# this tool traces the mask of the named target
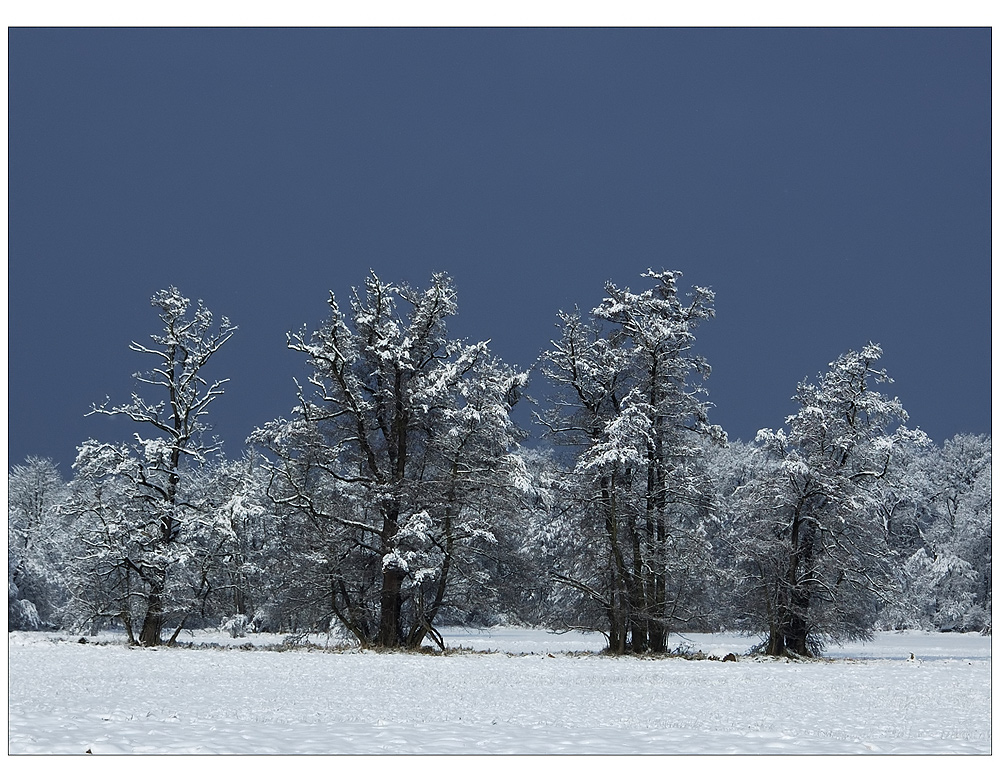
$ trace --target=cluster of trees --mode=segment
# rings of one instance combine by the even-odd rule
[[[846,352],[813,381],[799,384],[784,429],[761,431],[754,443],[732,442],[710,421],[704,385],[711,368],[694,350],[696,326],[714,315],[712,290],[696,287],[682,297],[678,272],[647,272],[649,289],[637,294],[609,283],[603,301],[589,312],[559,313],[560,332],[537,366],[552,394],[540,403],[525,396],[529,374],[496,358],[486,342],[470,343],[448,336],[447,319],[456,312],[456,290],[447,275],[435,275],[425,289],[383,282],[373,272],[344,308],[331,293],[329,319],[316,331],[288,335],[288,347],[302,354],[312,372],[289,415],[254,429],[242,458],[229,461],[210,437],[209,414],[226,382],[208,377],[211,358],[232,338],[236,327],[170,288],[152,297],[163,331],[129,347],[154,363],[127,404],[94,406],[93,414],[125,416],[142,428],[132,443],[83,442],[68,482],[47,459],[31,458],[9,470],[9,629],[122,627],[131,642],[149,646],[172,642],[186,628],[221,626],[233,633],[332,631],[374,648],[444,646],[436,628],[448,622],[485,625],[505,621],[602,631],[613,654],[666,651],[673,632],[728,628],[762,636],[764,653],[813,655],[828,642],[867,637],[877,627],[991,631],[991,437],[961,434],[938,447],[907,422],[901,402],[879,391],[889,382],[876,344]],[[530,404],[546,445],[531,448],[510,413],[515,404]]]

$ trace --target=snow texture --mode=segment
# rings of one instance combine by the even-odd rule
[[[595,654],[605,643],[600,635],[505,628],[488,631],[446,630],[447,646],[484,652],[442,656],[351,651],[241,649],[247,642],[224,633],[185,635],[186,640],[206,648],[129,648],[109,633],[79,644],[77,637],[51,633],[9,632],[9,754],[309,755],[427,754],[604,755],[663,754],[989,754],[991,750],[991,639],[975,634],[883,633],[872,643],[832,648],[826,660],[796,662],[740,657],[736,663],[711,660],[614,658]],[[671,636],[670,644],[718,657],[744,653],[754,640],[734,635]],[[252,644],[280,643],[281,636],[257,635]]]

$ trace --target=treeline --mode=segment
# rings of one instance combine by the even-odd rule
[[[792,412],[779,430],[762,430],[754,443],[732,442],[710,421],[704,386],[711,368],[694,350],[696,326],[714,315],[714,294],[704,287],[680,295],[677,272],[648,272],[649,289],[637,294],[608,283],[603,300],[589,312],[559,313],[560,333],[536,365],[551,393],[539,401],[526,396],[530,375],[494,357],[486,342],[468,343],[447,334],[447,319],[456,312],[456,291],[447,275],[435,275],[425,289],[386,283],[372,273],[345,307],[331,294],[329,320],[314,332],[289,335],[288,347],[302,354],[312,373],[289,415],[254,429],[241,459],[227,460],[210,436],[209,413],[225,386],[206,374],[236,328],[171,288],[152,297],[163,329],[132,349],[151,364],[129,402],[96,406],[91,413],[126,417],[142,427],[132,443],[83,442],[67,483],[51,460],[32,457],[9,471],[9,629],[62,628],[82,632],[121,627],[133,643],[152,646],[173,641],[185,628],[224,627],[236,636],[251,632],[331,631],[378,649],[443,643],[435,628],[448,624],[488,625],[507,622],[601,631],[612,653],[665,652],[674,632],[731,629],[759,635],[768,654],[814,655],[830,642],[867,637],[874,629],[991,630],[991,439],[983,435],[959,435],[937,447],[919,429],[908,429],[900,400],[882,393],[889,382],[876,344],[847,352],[794,392]],[[546,446],[532,449],[510,415],[514,405],[530,405]]]

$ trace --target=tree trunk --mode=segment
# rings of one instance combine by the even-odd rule
[[[798,612],[791,617],[789,629],[785,636],[785,644],[786,650],[801,656],[811,656],[808,646],[808,628],[806,622],[804,612],[801,616]]]
[[[401,589],[405,572],[392,566],[384,571],[380,597],[380,624],[378,634],[376,638],[376,645],[380,647],[393,648],[400,646],[402,637],[401,626],[401,614],[402,600]]]
[[[611,571],[611,594],[607,596],[612,607],[609,612],[610,632],[609,648],[616,653],[624,653],[626,649],[631,616],[634,606],[642,604],[636,602],[636,587],[624,559],[620,537],[620,522],[616,500],[616,483],[614,474],[601,477],[601,493],[605,514],[605,525],[610,553],[609,564]]]
[[[611,654],[620,655],[624,654],[626,650],[626,629],[621,615],[622,611],[615,605],[607,610],[607,614],[610,628],[608,637],[609,639],[608,650]]]
[[[147,602],[147,608],[139,638],[140,645],[148,647],[160,646],[162,642],[162,632],[164,619],[162,609],[162,597],[163,583],[158,581],[152,585]]]
[[[784,576],[783,605],[778,607],[776,627],[772,627],[767,648],[769,654],[780,655],[789,652],[804,656],[809,655],[807,642],[810,595],[807,575],[811,564],[814,538],[811,524],[804,517],[802,503],[795,509],[790,532],[790,552],[787,569]]]
[[[808,621],[811,598],[810,592],[807,587],[799,583],[794,586],[790,598],[791,611],[785,631],[785,644],[786,650],[802,656],[810,656],[808,645],[809,625]],[[807,539],[805,553],[807,558],[811,553],[811,539]],[[803,582],[808,579],[808,573],[802,578]]]
[[[778,627],[772,627],[769,632],[767,644],[765,650],[765,654],[773,656],[783,656],[786,650],[784,633]]]
[[[666,633],[662,621],[653,618],[649,623],[648,636],[648,645],[649,651],[655,653],[665,651],[665,645]]]
[[[810,656],[807,643],[809,630],[808,622],[811,599],[811,591],[808,585],[811,581],[813,553],[815,534],[811,524],[805,523],[799,528],[796,524],[795,544],[796,548],[792,558],[792,570],[789,580],[791,586],[790,603],[791,610],[785,634],[785,649],[801,656]]]
[[[645,568],[640,538],[633,519],[630,516],[627,520],[627,526],[632,542],[632,571],[628,578],[629,590],[629,613],[627,620],[630,627],[631,642],[630,648],[633,653],[644,653],[648,648],[648,619],[649,615],[648,596],[648,575]]]
[[[666,580],[664,570],[666,566],[665,481],[663,436],[664,418],[658,411],[660,400],[659,390],[660,376],[659,368],[660,356],[655,350],[651,357],[649,403],[654,412],[652,440],[647,446],[646,526],[648,551],[647,560],[649,572],[645,606],[647,631],[647,648],[654,653],[665,651],[666,634],[664,618],[666,600]]]

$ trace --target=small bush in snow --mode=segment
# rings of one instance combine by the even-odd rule
[[[247,616],[243,614],[237,614],[232,617],[224,620],[220,629],[229,633],[230,637],[235,638],[242,638],[246,636],[249,621]]]

